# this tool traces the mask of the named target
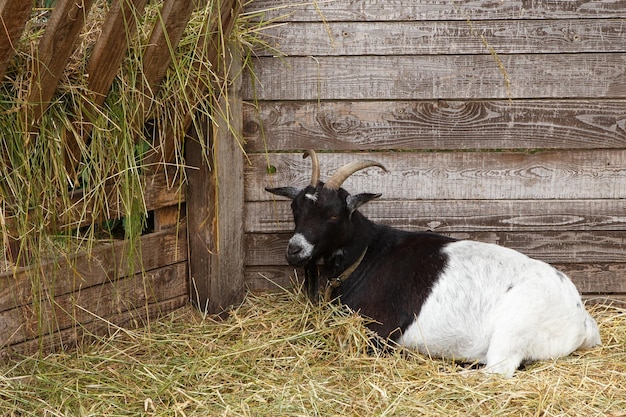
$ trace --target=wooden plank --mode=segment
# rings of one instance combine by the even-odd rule
[[[614,307],[622,308],[626,308],[626,294],[589,294],[582,297],[586,305],[606,305]]]
[[[450,2],[435,2],[427,0],[399,0],[384,3],[378,0],[324,1],[309,1],[287,2],[272,0],[256,0],[246,4],[246,12],[252,15],[257,13],[264,21],[273,20],[312,21],[376,21],[399,20],[409,21],[428,20],[507,19],[550,19],[623,17],[626,13],[626,4],[620,0],[549,1],[516,1],[466,0]]]
[[[120,65],[128,49],[128,44],[136,32],[138,21],[148,0],[118,0],[113,3],[102,27],[102,31],[93,48],[86,70],[87,77],[88,97],[83,103],[83,121],[93,120],[96,116],[97,108],[101,107],[107,96],[113,82],[120,69]],[[64,149],[66,153],[66,168],[68,172],[76,174],[75,167],[81,160],[81,150],[74,134],[65,134],[66,141]],[[81,123],[81,133],[84,143],[88,141],[93,125],[89,123]]]
[[[388,200],[383,197],[358,209],[372,221],[407,230],[430,230],[438,232],[467,231],[555,231],[626,230],[626,200],[619,199],[581,200],[443,200]],[[288,232],[293,230],[293,218],[289,200],[284,200],[261,202],[247,202],[245,214],[245,232],[250,233],[265,233]]]
[[[55,5],[43,36],[40,40],[31,78],[30,90],[27,97],[26,102],[32,105],[28,107],[29,121],[36,125],[52,98],[64,69],[71,54],[94,0],[58,0]]]
[[[186,294],[170,299],[161,301],[121,312],[116,312],[101,318],[95,318],[91,321],[83,323],[79,326],[66,329],[34,339],[15,344],[4,348],[0,348],[0,362],[14,358],[21,357],[39,352],[45,355],[49,353],[70,349],[79,345],[89,343],[97,337],[107,336],[118,331],[118,327],[127,328],[134,328],[147,325],[152,321],[178,309],[188,304],[188,295]]]
[[[244,155],[235,132],[240,132],[242,120],[240,100],[237,93],[238,82],[234,82],[228,97],[220,97],[216,104],[215,122],[201,136],[210,136],[209,144],[211,167],[207,167],[203,160],[203,151],[198,140],[187,142],[187,164],[198,169],[188,172],[189,183],[187,203],[190,241],[190,260],[192,299],[199,308],[214,313],[220,313],[230,306],[239,303],[243,297],[243,224],[244,196],[243,165]]]
[[[599,293],[605,294],[616,293],[626,293],[626,264],[622,263],[576,263],[566,264],[554,263],[554,267],[565,272],[572,280],[578,288],[580,292],[588,294]]]
[[[254,293],[258,293],[267,291],[278,292],[284,290],[291,290],[295,286],[300,285],[303,281],[304,273],[303,269],[294,268],[287,265],[285,260],[284,265],[276,266],[272,265],[250,266],[246,266],[245,271],[245,284],[246,290]]]
[[[572,280],[580,292],[587,294],[603,294],[626,293],[626,264],[620,263],[572,263],[566,264],[554,263],[554,267],[566,273]],[[285,265],[275,266],[246,266],[245,277],[246,288],[251,292],[272,291],[280,291],[284,289],[290,289],[302,282],[303,270],[288,266],[285,260]]]
[[[148,44],[145,49],[142,61],[143,76],[138,81],[138,89],[143,93],[143,112],[139,112],[136,117],[138,126],[145,125],[146,119],[149,115],[152,107],[152,102],[160,90],[161,82],[169,69],[172,58],[194,9],[200,3],[192,1],[164,0],[160,13],[157,18],[157,22],[153,28]],[[177,141],[172,130],[165,139],[167,146],[166,154],[171,155]],[[150,154],[146,159],[149,170],[158,171],[155,166],[149,166],[158,159],[155,154]],[[161,139],[155,130],[152,139],[154,144],[160,143]],[[156,212],[157,217],[162,215]]]
[[[498,55],[498,59],[488,55],[387,56],[296,57],[290,58],[258,58],[255,63],[253,84],[248,74],[245,80],[242,94],[245,100],[339,100],[426,99],[468,99],[489,98],[493,99],[556,98],[626,98],[626,54],[607,54],[591,53],[580,54]]]
[[[179,177],[172,172],[168,173],[162,171],[147,175],[141,178],[144,195],[143,195],[146,211],[155,210],[164,207],[182,204],[185,200],[185,193]],[[60,214],[56,226],[61,230],[73,229],[90,224],[95,221],[93,215],[95,202],[89,196],[85,196],[82,192],[77,192],[70,197],[71,205],[65,212]],[[115,191],[114,185],[106,185],[103,191],[106,196],[108,213],[99,213],[97,219],[102,221],[124,217],[125,213],[120,197]],[[13,217],[6,217],[6,225],[8,231],[15,231],[15,223]],[[107,218],[101,217],[108,214]]]
[[[227,0],[220,4],[219,19],[211,23],[211,27],[216,29],[202,45],[199,56],[203,56],[224,79],[233,81],[227,88],[228,95],[218,97],[213,104],[216,112],[211,116],[216,125],[206,126],[205,132],[198,132],[194,125],[193,136],[185,141],[185,155],[188,171],[187,217],[188,221],[190,288],[191,300],[198,308],[211,313],[221,313],[243,297],[243,227],[242,223],[243,197],[243,155],[237,138],[233,132],[240,132],[242,120],[239,90],[241,85],[240,76],[241,61],[234,48],[228,47],[227,39],[230,34],[241,9],[240,0]],[[183,124],[188,127],[192,121],[190,113]],[[174,141],[166,141],[165,157],[166,161],[171,150],[167,150],[167,144]]]
[[[512,248],[526,254],[531,257],[543,260],[550,263],[626,263],[626,251],[624,251],[624,231],[573,231],[553,232],[549,231],[515,232],[499,232],[485,231],[483,232],[459,232],[445,234],[460,239],[467,239],[499,244],[503,246]],[[286,265],[285,254],[288,240],[293,233],[282,234],[246,234],[246,266],[263,266],[268,265],[275,266]]]
[[[185,208],[181,205],[174,206],[164,207],[154,211],[154,231],[161,231],[170,228],[181,227],[181,219],[183,216],[182,212]]]
[[[189,185],[187,189],[186,208],[188,238],[190,295],[192,301],[199,309],[208,309],[211,288],[209,284],[212,258],[215,251],[213,237],[215,233],[214,219],[216,218],[214,196],[210,185],[214,180],[212,176],[212,167],[205,158],[206,147],[210,145],[205,133],[209,131],[209,127],[203,132],[198,132],[194,124],[189,135],[185,140],[185,161],[187,169],[186,175]],[[204,123],[209,123],[205,118]]]
[[[142,61],[143,71],[143,77],[141,82],[145,82],[144,93],[152,97],[156,96],[159,90],[160,84],[166,73],[172,59],[173,54],[181,38],[197,2],[193,1],[164,0],[162,8],[155,25],[151,33],[149,42],[145,49]]]
[[[33,7],[33,1],[0,0],[0,80],[2,80],[10,61],[14,55],[21,35]]]
[[[80,327],[80,323],[86,323],[118,313],[119,314],[162,301],[188,294],[188,289],[186,284],[187,264],[183,262],[155,270],[137,274],[115,282],[106,282],[98,286],[86,288],[71,294],[45,299],[39,303],[0,312],[0,348],[35,338],[40,335],[49,334],[73,327]]]
[[[165,130],[160,141],[156,145],[154,150],[147,158],[148,165],[171,161],[174,154],[176,144],[181,142],[176,138],[182,133],[188,132],[196,113],[200,101],[206,100],[207,79],[211,79],[216,75],[226,78],[230,70],[226,61],[231,51],[227,50],[228,41],[242,6],[240,0],[223,0],[216,6],[220,6],[219,13],[211,14],[211,19],[205,32],[196,43],[196,59],[192,62],[194,67],[190,72],[193,79],[187,82],[186,103],[174,102],[176,106],[183,107],[173,113],[178,114],[185,114],[181,124],[171,123],[165,126]],[[213,75],[209,74],[209,66]]]
[[[239,135],[242,129],[242,104],[239,94],[242,79],[238,76],[241,66],[240,55],[235,54],[232,64],[234,77],[228,96],[222,96],[217,102],[215,121],[212,125],[213,150],[215,183],[217,234],[216,248],[218,257],[213,261],[218,270],[212,285],[211,298],[213,302],[210,311],[221,312],[226,308],[241,303],[244,295],[243,277],[244,259],[244,229],[243,225],[244,211],[244,155]]]
[[[450,100],[408,101],[305,102],[261,102],[256,106],[244,106],[244,134],[247,152],[264,152],[268,150],[297,150],[313,148],[330,150],[399,149],[462,149],[579,148],[626,148],[626,100],[600,100],[571,100],[460,101]]]
[[[38,267],[30,268],[22,268],[14,272],[8,272],[0,275],[0,311],[5,311],[23,305],[31,304],[38,294],[33,294],[33,286],[56,296],[70,294],[108,282],[113,282],[122,277],[183,262],[187,259],[187,243],[184,231],[178,231],[174,228],[140,237],[140,246],[136,252],[136,256],[142,256],[131,266],[128,261],[129,247],[127,241],[117,241],[111,244],[104,244],[93,249],[91,254],[81,253],[70,255],[68,260],[60,258]]]
[[[261,47],[255,49],[255,56],[273,56],[277,51],[288,56],[394,55],[475,54],[491,54],[489,47],[499,54],[512,54],[604,52],[626,52],[626,44],[624,40],[624,24],[622,19],[577,19],[560,20],[501,20],[479,21],[399,21],[384,22],[378,21],[356,22],[291,22],[287,24],[271,26],[260,31],[261,38],[275,49]]]
[[[452,200],[485,199],[489,200],[508,199],[626,199],[626,149],[600,150],[547,151],[534,153],[516,152],[400,152],[344,153],[320,154],[321,175],[322,181],[342,165],[357,159],[368,159],[377,161],[386,166],[389,172],[374,168],[359,171],[346,180],[343,187],[352,192],[370,192],[383,191],[388,199],[412,200],[421,199]],[[302,159],[301,153],[264,154],[250,155],[251,164],[246,166],[246,201],[267,201],[270,196],[263,187],[294,185],[303,188],[310,180],[310,161]],[[274,172],[268,175],[267,168],[268,158]]]
[[[117,0],[114,1],[103,25],[102,32],[95,44],[87,65],[88,87],[93,96],[91,101],[98,106],[104,102],[113,81],[128,50],[128,44],[136,32],[138,20],[141,16],[148,0]]]

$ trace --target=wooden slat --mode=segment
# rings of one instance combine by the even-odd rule
[[[45,354],[68,349],[91,342],[95,337],[108,335],[116,332],[118,327],[127,328],[134,328],[147,325],[151,321],[163,316],[184,306],[188,303],[188,295],[186,294],[174,298],[153,303],[121,312],[115,312],[99,319],[94,317],[92,321],[84,322],[77,326],[66,329],[34,339],[15,344],[5,348],[0,348],[0,362],[4,360],[21,357],[39,352]]]
[[[221,313],[231,305],[240,302],[243,296],[243,217],[244,207],[243,152],[233,131],[240,131],[242,118],[241,113],[241,104],[237,96],[235,83],[234,90],[229,93],[229,97],[221,97],[216,104],[215,123],[193,140],[187,140],[187,166],[195,168],[187,173],[189,182],[187,202],[187,212],[189,228],[189,240],[192,301],[200,308],[212,313]],[[199,141],[204,140],[207,136],[211,137],[207,145],[210,151],[209,160],[214,164],[209,168],[204,160],[202,148]]]
[[[365,215],[373,221],[408,230],[430,230],[438,232],[467,231],[553,231],[626,230],[626,200],[488,200],[386,200],[383,192],[383,198],[371,202],[359,209]],[[292,213],[289,200],[260,202],[248,202],[245,217],[245,229],[247,233],[272,233],[292,231],[294,226]]]
[[[114,191],[113,186],[107,185],[104,190],[107,196],[107,205],[108,213],[102,213],[98,216],[108,214],[110,217],[93,219],[94,202],[82,193],[78,192],[71,197],[71,205],[67,211],[59,214],[55,227],[61,230],[72,229],[91,224],[95,220],[102,221],[124,217],[126,213],[119,195]],[[162,172],[149,174],[141,178],[143,194],[146,211],[177,205],[184,202],[185,198],[184,189],[179,177],[175,177],[173,172],[169,177]],[[15,223],[13,217],[6,217],[6,229],[15,234]]]
[[[143,77],[142,82],[145,82],[144,93],[155,96],[159,90],[161,82],[166,73],[172,58],[172,56],[182,36],[191,15],[197,2],[193,1],[164,0],[162,8],[151,34],[150,39],[144,53],[142,62],[143,68]]]
[[[152,270],[185,261],[187,257],[187,245],[185,233],[172,228],[165,231],[154,233],[141,237],[141,244],[136,253],[139,257],[131,268],[128,261],[129,248],[127,242],[119,241],[94,248],[91,255],[79,254],[72,255],[70,260],[62,259],[46,264],[34,269],[23,268],[15,272],[8,272],[0,275],[0,311],[8,310],[23,305],[32,304],[33,298],[31,279],[47,293],[57,296],[73,293],[127,276],[146,270]]]
[[[39,43],[37,55],[34,66],[27,101],[30,105],[28,111],[32,123],[37,123],[43,113],[47,108],[76,42],[94,0],[58,0],[55,5],[42,38]]]
[[[148,0],[117,0],[114,1],[103,25],[102,31],[93,48],[86,70],[89,99],[84,101],[83,108],[83,119],[80,124],[83,141],[87,142],[93,126],[91,123],[83,123],[83,121],[94,120],[97,110],[104,102],[127,51],[129,42],[136,32],[138,21]],[[81,160],[81,150],[74,134],[65,134],[66,142],[64,148],[66,152],[66,170],[76,177],[75,167]]]
[[[583,263],[579,264],[575,263],[568,264],[554,263],[554,267],[565,272],[573,280],[580,292],[588,294],[626,293],[626,264],[622,263]]]
[[[276,50],[259,47],[254,53],[258,56],[273,56],[277,51],[288,56],[398,55],[471,54],[490,54],[489,47],[499,54],[521,53],[526,54],[544,53],[625,52],[624,24],[621,19],[568,19],[562,20],[438,21],[412,21],[324,22],[306,23],[291,22],[287,24],[271,26],[261,31],[260,36]]]
[[[221,313],[243,297],[243,154],[235,132],[240,132],[242,120],[241,107],[238,95],[240,84],[240,60],[234,49],[228,48],[227,38],[233,28],[241,7],[239,0],[227,0],[220,4],[220,21],[214,21],[214,25],[221,23],[222,31],[213,32],[200,52],[221,76],[232,81],[227,94],[214,97],[212,120],[205,123],[213,123],[200,132],[192,128],[195,137],[187,138],[185,149],[188,172],[187,216],[189,235],[189,259],[191,299],[197,307],[211,313]],[[191,113],[185,125],[191,122]]]
[[[576,285],[580,292],[587,294],[605,294],[626,293],[626,264],[620,263],[570,263],[566,264],[554,263],[554,267],[566,273]],[[276,266],[252,266],[246,267],[245,278],[246,288],[254,292],[263,291],[280,291],[281,287],[287,289],[300,282],[303,277],[303,270],[288,266],[285,260],[284,265]]]
[[[0,80],[3,79],[6,69],[17,48],[17,44],[32,10],[33,5],[33,1],[21,0],[22,1],[8,0],[0,0]]]
[[[206,79],[210,79],[216,75],[225,79],[229,76],[230,69],[223,67],[230,53],[227,47],[229,37],[235,25],[236,19],[242,8],[241,0],[222,0],[219,4],[219,13],[212,14],[212,19],[205,33],[201,35],[197,42],[195,54],[196,58],[193,63],[194,68],[191,72],[194,78],[187,83],[186,100],[193,103],[173,103],[177,105],[186,107],[177,110],[174,114],[185,114],[180,127],[171,122],[166,126],[160,142],[156,147],[154,152],[147,158],[149,164],[161,162],[169,162],[174,155],[175,145],[181,141],[177,138],[183,132],[188,132],[197,111],[197,102],[206,100],[206,91],[208,84]],[[208,74],[207,64],[208,62],[214,75]]]
[[[524,19],[551,19],[621,17],[626,15],[626,4],[621,0],[552,1],[548,2],[530,1],[514,1],[468,0],[449,2],[436,2],[425,0],[401,0],[385,2],[382,6],[380,0],[320,1],[279,2],[275,0],[256,0],[246,5],[246,13],[262,13],[263,20],[278,19],[296,21],[377,21],[398,20],[402,21],[435,20]]]
[[[104,23],[102,32],[95,44],[87,66],[88,82],[88,87],[93,96],[93,103],[99,106],[104,102],[115,76],[119,71],[120,65],[128,49],[128,44],[136,32],[138,20],[141,16],[148,0],[115,0]]]
[[[624,251],[624,231],[613,231],[549,232],[540,231],[526,232],[498,232],[486,231],[484,232],[462,232],[445,234],[460,239],[467,239],[499,244],[519,251],[531,257],[543,260],[547,262],[563,264],[568,263],[626,263],[626,251]],[[293,233],[283,234],[246,234],[246,266],[286,265],[285,254],[288,240]]]
[[[118,281],[84,289],[68,295],[56,296],[52,299],[47,299],[37,304],[0,312],[0,348],[34,338],[40,335],[53,333],[76,326],[80,323],[94,322],[98,317],[105,318],[114,314],[134,310],[138,308],[188,294],[186,283],[187,266],[185,262],[177,264],[135,275]]]
[[[394,149],[467,149],[626,148],[626,100],[581,100],[452,101],[448,100],[408,101],[306,102],[260,102],[258,106],[244,106],[244,133],[248,152],[263,152],[267,150],[298,150],[311,148],[333,150]]]
[[[383,192],[388,199],[414,200],[418,199],[457,200],[480,199],[532,199],[626,199],[626,149],[590,150],[550,151],[533,153],[517,152],[444,152],[342,153],[320,154],[321,175],[322,181],[342,165],[357,159],[371,159],[384,164],[390,172],[386,173],[377,168],[369,168],[356,173],[346,180],[344,187],[351,192]],[[301,153],[286,154],[250,155],[251,164],[246,167],[246,201],[266,201],[272,197],[263,188],[290,185],[303,188],[310,180],[310,161],[302,159]],[[267,158],[275,170],[273,174],[267,174]]]
[[[365,100],[388,99],[466,99],[489,98],[499,99],[548,98],[626,98],[626,54],[594,54],[581,54],[498,55],[498,59],[488,55],[385,56],[326,57],[258,58],[254,71],[255,83],[247,77],[244,81],[243,96],[245,100]]]

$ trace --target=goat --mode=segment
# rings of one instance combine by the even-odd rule
[[[524,363],[566,356],[578,349],[587,349],[601,344],[597,323],[586,310],[575,286],[566,275],[544,262],[530,258],[515,250],[488,243],[455,239],[431,232],[409,232],[374,223],[356,209],[381,195],[368,193],[352,195],[340,186],[353,173],[369,167],[377,167],[387,171],[383,165],[372,161],[355,161],[340,168],[324,183],[320,181],[319,161],[314,151],[309,150],[303,155],[312,159],[312,176],[310,184],[302,190],[291,186],[265,189],[271,193],[291,199],[296,232],[288,242],[286,257],[290,265],[305,268],[305,286],[309,297],[316,301],[322,292],[372,320],[368,326],[379,336],[396,344],[436,357],[475,362],[485,365],[485,371],[509,377]]]

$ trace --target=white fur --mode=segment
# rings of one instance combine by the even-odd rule
[[[462,360],[477,361],[486,365],[486,371],[511,377],[522,362],[551,359],[567,355],[580,348],[590,348],[601,343],[597,324],[585,309],[577,290],[569,278],[546,263],[532,259],[516,251],[493,244],[469,241],[459,241],[448,244],[444,250],[448,257],[448,262],[424,304],[419,315],[400,338],[399,343],[428,355]]]
[[[309,242],[304,235],[300,233],[295,233],[290,239],[288,243],[288,252],[289,248],[294,246],[302,249],[297,256],[301,259],[305,259],[311,256],[314,249],[314,245]]]

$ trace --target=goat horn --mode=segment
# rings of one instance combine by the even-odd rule
[[[311,149],[312,150],[306,150],[303,155],[303,159],[310,155],[312,162],[312,169],[311,186],[316,187],[319,182],[320,178],[320,169],[319,160],[315,151]]]
[[[380,168],[387,172],[387,169],[381,164],[377,162],[368,160],[364,160],[360,161],[356,161],[349,163],[338,169],[328,180],[325,184],[324,188],[335,190],[339,189],[345,180],[351,175],[360,170],[370,167],[375,166]]]

